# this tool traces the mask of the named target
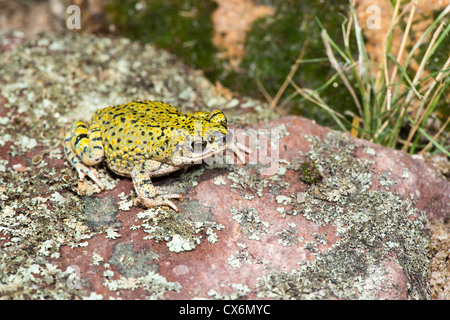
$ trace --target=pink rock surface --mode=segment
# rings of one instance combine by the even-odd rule
[[[112,279],[118,279],[126,268],[120,265],[92,266],[92,257],[94,253],[102,257],[104,262],[109,261],[116,255],[115,248],[118,244],[127,244],[133,249],[121,255],[119,260],[133,260],[127,267],[133,267],[141,255],[151,252],[158,254],[156,259],[143,262],[139,268],[150,265],[169,281],[180,283],[181,289],[177,291],[167,291],[163,297],[167,299],[188,299],[196,297],[213,297],[218,298],[243,296],[251,299],[260,297],[291,298],[358,298],[405,299],[408,295],[407,284],[411,277],[398,261],[397,253],[389,252],[379,260],[370,261],[360,256],[346,262],[351,263],[360,261],[362,265],[349,268],[354,275],[348,278],[335,280],[341,285],[337,288],[316,287],[301,283],[299,267],[313,262],[320,256],[334,251],[334,246],[346,238],[345,233],[338,235],[335,223],[317,223],[304,217],[300,209],[297,215],[289,214],[284,216],[276,209],[282,207],[288,212],[295,206],[276,203],[278,196],[290,197],[307,191],[311,188],[300,180],[298,171],[289,168],[280,178],[283,186],[276,195],[272,193],[270,184],[264,187],[262,196],[248,200],[242,198],[239,189],[231,187],[232,182],[228,177],[229,171],[225,169],[206,169],[197,179],[198,183],[195,187],[187,189],[186,198],[182,204],[180,216],[186,219],[198,219],[198,214],[209,215],[208,219],[226,227],[220,230],[214,230],[218,237],[217,242],[211,243],[205,240],[207,236],[205,230],[198,233],[203,239],[193,250],[176,253],[169,250],[166,241],[143,240],[146,234],[141,230],[130,230],[131,226],[137,222],[136,214],[144,209],[134,207],[128,212],[119,210],[117,220],[122,225],[117,231],[121,237],[113,240],[102,235],[94,236],[87,247],[72,249],[64,246],[61,250],[61,258],[56,261],[62,268],[75,264],[80,267],[82,282],[89,289],[105,297],[118,297],[130,299],[145,298],[149,293],[138,286],[135,290],[123,290],[111,291],[105,285],[104,271],[109,270],[115,271]],[[354,157],[375,161],[370,170],[375,173],[372,179],[373,183],[368,192],[378,190],[385,192],[385,187],[379,183],[377,174],[390,170],[392,179],[389,192],[406,195],[413,194],[417,200],[416,209],[425,210],[429,218],[442,217],[449,212],[447,198],[448,183],[434,172],[425,164],[413,159],[404,153],[384,148],[362,140],[350,139],[349,143],[356,145]],[[304,135],[315,135],[324,139],[330,131],[300,117],[286,117],[267,124],[256,125],[255,128],[284,125],[289,135],[280,140],[280,158],[290,162],[302,151],[305,155],[311,147]],[[123,192],[128,193],[133,189],[129,179],[121,179],[116,189],[93,196],[99,198],[112,197],[119,202],[117,195]],[[180,175],[161,178],[156,184],[178,181],[184,177]],[[361,277],[362,293],[356,290],[356,273]],[[265,283],[270,276],[278,277],[274,287]],[[363,253],[371,249],[354,242],[355,247]],[[325,269],[323,276],[332,281],[335,274]],[[369,155],[363,151],[368,147],[375,149],[375,155]],[[226,184],[213,184],[217,177],[222,177]],[[414,221],[419,215],[417,210],[407,218]],[[404,168],[410,169],[408,177],[401,178]],[[236,212],[244,215],[240,223],[236,220]],[[193,212],[189,207],[196,202],[200,204]],[[349,241],[345,250],[351,250],[352,246]],[[399,215],[399,212],[387,212],[388,215]],[[248,170],[257,177],[255,170]],[[320,268],[312,271],[320,274]],[[348,224],[359,222],[349,220]],[[285,286],[293,287],[288,291]],[[273,186],[280,182],[274,181]]]
[[[0,70],[8,70],[8,74],[1,79],[0,115],[0,296],[8,298],[58,298],[189,299],[193,298],[272,299],[427,299],[427,219],[444,219],[450,215],[450,184],[427,164],[404,153],[340,134],[297,116],[282,117],[276,120],[244,126],[263,135],[251,136],[247,143],[261,141],[256,163],[229,165],[203,165],[156,179],[154,184],[166,193],[182,192],[185,200],[176,204],[181,208],[180,214],[162,208],[150,213],[142,208],[125,205],[134,198],[132,180],[115,176],[103,166],[99,172],[113,189],[79,197],[77,176],[62,157],[61,141],[68,122],[79,114],[72,114],[80,102],[131,95],[129,82],[133,80],[142,96],[157,95],[154,83],[172,100],[185,93],[189,108],[210,95],[206,85],[185,67],[172,70],[175,59],[151,47],[119,40],[72,35],[63,37],[42,36],[27,44],[11,40],[3,49],[15,52],[0,54]],[[118,72],[111,64],[103,64],[96,52],[100,46],[104,55],[116,55],[120,50],[122,62],[136,67]],[[310,184],[303,182],[302,162],[313,162],[323,179]],[[243,117],[255,109],[238,106],[232,110]],[[272,129],[280,133],[280,140],[264,140]],[[145,70],[150,78],[146,84],[137,72]],[[190,98],[188,86],[199,95]],[[102,73],[90,66],[103,65]],[[99,96],[90,97],[94,87]],[[260,164],[269,159],[269,168]],[[52,67],[38,69],[35,65]],[[149,56],[154,58],[148,67]]]

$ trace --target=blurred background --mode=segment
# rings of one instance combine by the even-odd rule
[[[123,36],[139,41],[153,43],[175,54],[190,67],[202,70],[209,80],[223,90],[253,97],[270,103],[277,99],[272,105],[280,114],[296,114],[314,119],[319,123],[330,127],[339,128],[331,116],[302,95],[291,85],[283,86],[297,59],[301,58],[301,64],[289,80],[300,88],[320,89],[320,100],[343,116],[347,130],[355,123],[357,107],[341,79],[330,65],[320,33],[323,27],[337,46],[342,48],[346,45],[357,55],[356,37],[349,35],[350,43],[345,43],[345,24],[349,17],[350,1],[252,0],[73,0],[0,0],[0,31],[19,30],[27,36],[46,31],[61,32],[84,32],[110,36]],[[393,3],[389,0],[354,0],[355,16],[362,22],[370,18],[369,6],[375,4],[379,10],[380,23],[377,29],[367,28],[367,23],[361,23],[368,57],[376,63],[381,63],[384,53],[381,44],[389,30],[393,13]],[[448,4],[448,0],[416,1],[416,11],[407,44],[410,48]],[[428,121],[431,135],[437,131],[449,116],[450,95],[447,91],[440,99],[433,115]],[[450,45],[448,36],[426,64],[428,74],[441,69],[448,56]],[[73,31],[66,28],[67,8],[72,3],[81,9],[81,29]],[[399,48],[403,30],[409,17],[406,11],[400,16],[397,33],[392,39],[392,48]],[[426,48],[425,44],[414,56],[410,64],[411,72],[418,69]],[[354,76],[349,72],[348,82],[356,87]],[[408,132],[400,133],[406,139]],[[406,7],[410,1],[402,1]]]

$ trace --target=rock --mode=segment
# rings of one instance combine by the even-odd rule
[[[0,55],[0,71],[17,77],[0,77],[0,129],[6,134],[0,137],[0,295],[8,298],[171,299],[209,298],[220,299],[264,298],[293,299],[429,299],[427,276],[428,220],[449,217],[449,183],[425,163],[402,152],[386,148],[319,126],[312,121],[295,116],[276,118],[257,102],[242,98],[236,109],[225,110],[232,124],[247,122],[244,129],[235,130],[237,139],[251,146],[254,151],[245,164],[218,163],[204,164],[154,180],[162,193],[184,193],[179,214],[166,207],[148,210],[130,205],[135,196],[130,179],[115,176],[102,166],[99,171],[108,190],[96,194],[93,188],[87,196],[79,197],[77,177],[63,160],[61,143],[64,130],[85,105],[88,111],[102,101],[129,98],[131,85],[124,84],[137,75],[132,72],[126,76],[115,73],[113,64],[103,65],[103,80],[96,93],[89,94],[100,76],[83,61],[97,58],[94,48],[100,46],[104,55],[120,52],[124,64],[135,63],[140,73],[150,72],[145,65],[138,65],[143,57],[156,63],[150,68],[163,67],[151,75],[152,86],[137,87],[141,96],[157,96],[157,92],[167,93],[170,104],[190,106],[195,101],[218,100],[207,81],[177,63],[168,64],[173,58],[150,46],[144,46],[122,40],[108,40],[78,35],[71,39],[49,35],[49,41],[76,53],[78,58],[68,55],[66,51],[45,53],[46,48],[37,48],[35,40]],[[74,65],[75,78],[70,72],[64,75],[68,87],[56,80],[49,85],[46,95],[41,95],[38,79],[58,74],[53,64],[66,63]],[[169,89],[174,78],[188,86],[203,85],[195,90],[178,90],[193,94],[177,104],[178,88],[172,96]],[[37,60],[47,67],[33,72],[18,72],[24,62]],[[306,184],[303,163],[307,163],[317,174]],[[79,96],[86,102],[79,104],[69,87],[77,83]],[[37,145],[29,149],[23,145],[24,137],[36,139]],[[24,86],[20,95],[14,93],[21,82]],[[19,163],[22,170],[13,169]]]

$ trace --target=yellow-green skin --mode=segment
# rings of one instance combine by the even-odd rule
[[[140,203],[149,208],[157,206],[166,205],[178,211],[177,207],[168,199],[182,197],[178,194],[164,195],[157,195],[150,178],[164,175],[201,161],[225,150],[231,134],[227,129],[227,121],[225,115],[219,110],[210,113],[200,112],[185,114],[168,104],[160,102],[144,101],[134,101],[129,103],[105,108],[97,111],[92,118],[88,126],[82,121],[75,122],[67,132],[64,141],[64,148],[66,157],[71,165],[76,168],[81,181],[87,175],[92,178],[103,190],[103,185],[96,170],[92,166],[105,160],[111,170],[120,175],[131,176],[138,196],[135,203]]]

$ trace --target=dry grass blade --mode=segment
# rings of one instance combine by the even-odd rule
[[[428,62],[430,53],[440,33],[444,30],[443,25],[444,27],[445,22],[442,22],[440,26],[438,28],[433,35],[433,36],[423,58],[414,78],[412,82],[413,86],[412,88],[413,88],[415,92],[417,96],[420,96],[418,92],[416,91],[415,91],[414,86],[417,85],[423,70],[424,70],[426,62],[427,63]],[[413,96],[413,91],[410,91],[407,96],[405,100],[405,105],[408,105]],[[420,110],[417,114],[418,117],[420,113]]]
[[[331,46],[328,39],[328,36],[325,30],[322,30],[321,34],[328,58],[332,66],[337,72],[350,93],[357,107],[360,117],[363,118],[363,113],[361,105],[357,97],[355,92],[345,76],[343,71],[336,59],[332,51]]]
[[[420,115],[419,119],[415,121],[416,123],[413,128],[412,127],[410,131],[408,137],[404,143],[402,150],[405,151],[407,150],[408,146],[414,135],[420,126],[425,117],[428,113],[429,109],[433,106],[433,103],[436,97],[442,88],[443,87],[443,83],[441,82],[437,90],[435,90],[434,94],[427,107]]]
[[[414,2],[413,3],[408,20],[405,30],[397,56],[396,60],[400,63],[404,50],[405,49],[407,40],[409,36],[409,33],[413,19],[415,13],[416,5]],[[394,66],[394,69],[391,75],[390,82],[390,83],[394,83],[397,74],[398,68],[398,66]]]
[[[256,83],[259,89],[268,103],[271,104],[273,99],[272,98],[265,88],[264,86],[259,79],[256,79]]]
[[[328,112],[341,129],[341,130],[346,131],[345,127],[339,119],[339,118],[344,119],[346,119],[341,114],[332,109],[317,95],[315,91],[307,89],[302,89],[299,87],[291,80],[290,84],[291,84],[298,93],[306,99],[322,108]]]
[[[277,105],[279,100],[285,91],[287,87],[291,81],[297,70],[298,69],[305,52],[307,47],[307,43],[306,41],[302,48],[295,62],[291,67],[291,69],[288,75],[285,79],[274,98],[270,101],[269,106],[270,109],[273,110],[275,109]]]
[[[450,117],[448,117],[446,121],[436,134],[433,136],[433,140],[436,140],[442,133],[445,129],[449,123],[450,121]],[[431,140],[423,149],[423,150],[419,153],[423,155],[431,146],[433,144]]]

